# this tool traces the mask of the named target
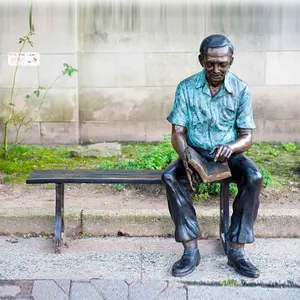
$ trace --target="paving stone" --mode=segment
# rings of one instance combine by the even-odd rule
[[[139,300],[143,299],[144,300],[150,300],[157,299],[157,296],[167,288],[167,282],[165,281],[136,281],[129,286],[129,294],[130,300]]]
[[[300,299],[300,289],[292,288],[277,288],[253,287],[235,287],[201,286],[188,286],[188,300],[201,300],[205,299],[224,300],[240,299],[255,300],[262,300],[266,299],[271,300],[296,300]]]
[[[15,281],[15,284],[19,286],[21,290],[19,294],[18,295],[18,300],[20,296],[21,299],[26,299],[30,298],[31,294],[32,294],[33,286],[34,282],[31,280],[18,280],[20,281]]]
[[[38,280],[36,281],[35,281],[33,286],[32,295],[35,300],[67,300],[68,296],[58,284],[53,280]]]
[[[86,300],[84,299],[91,300],[107,300],[101,296],[97,291],[94,285],[93,285],[89,282],[72,282],[70,294],[70,300]]]
[[[31,294],[33,285],[33,281],[27,280],[15,280],[17,281],[11,280],[3,280],[1,281],[0,282],[0,298],[2,299],[1,297],[7,298],[14,297],[18,297],[18,299],[29,298]]]
[[[168,285],[167,289],[166,289],[154,299],[157,300],[166,300],[170,299],[182,300],[186,300],[187,298],[187,291],[183,284],[182,283],[170,282]]]
[[[1,298],[10,297],[15,297],[19,294],[21,290],[19,286],[10,284],[7,284],[0,286],[0,296]]]
[[[55,280],[56,284],[60,286],[59,287],[63,290],[66,295],[69,295],[70,291],[71,284],[71,280],[67,279],[59,279]]]
[[[95,287],[101,296],[102,295],[105,299],[114,300],[127,300],[128,298],[128,285],[125,281],[119,280],[108,280],[102,279],[104,280],[92,280],[91,282]]]

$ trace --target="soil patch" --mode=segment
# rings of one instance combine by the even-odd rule
[[[167,204],[165,190],[161,185],[124,185],[122,189],[118,188],[114,185],[92,184],[66,184],[65,190],[66,208],[71,208],[77,211],[81,208],[87,208],[90,210],[103,210],[138,209],[144,210],[167,209]],[[30,210],[35,208],[54,209],[55,199],[54,185],[32,185],[0,184],[0,203],[2,211],[9,210]],[[287,188],[279,190],[271,187],[263,188],[261,195],[261,207],[268,208],[282,206],[286,208],[291,208],[300,209],[300,190],[298,185],[297,187]],[[203,207],[219,206],[219,195],[196,203],[195,206],[205,206]],[[232,195],[231,201],[235,198]]]

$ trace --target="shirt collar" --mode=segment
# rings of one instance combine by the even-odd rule
[[[203,72],[198,73],[198,75],[196,79],[196,88],[203,88],[204,86],[207,82],[205,75],[205,71],[201,71]],[[232,93],[232,88],[230,84],[230,72],[227,72],[225,76],[224,84],[227,91],[227,92]]]

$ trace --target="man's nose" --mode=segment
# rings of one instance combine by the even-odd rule
[[[218,64],[215,64],[213,70],[214,73],[219,73],[220,72],[220,68],[219,68]]]

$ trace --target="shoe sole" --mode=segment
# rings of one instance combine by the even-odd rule
[[[253,278],[258,278],[259,276],[259,274],[257,275],[245,273],[238,271],[234,264],[232,262],[228,261],[228,265],[234,268],[235,271],[239,274],[246,277]]]

